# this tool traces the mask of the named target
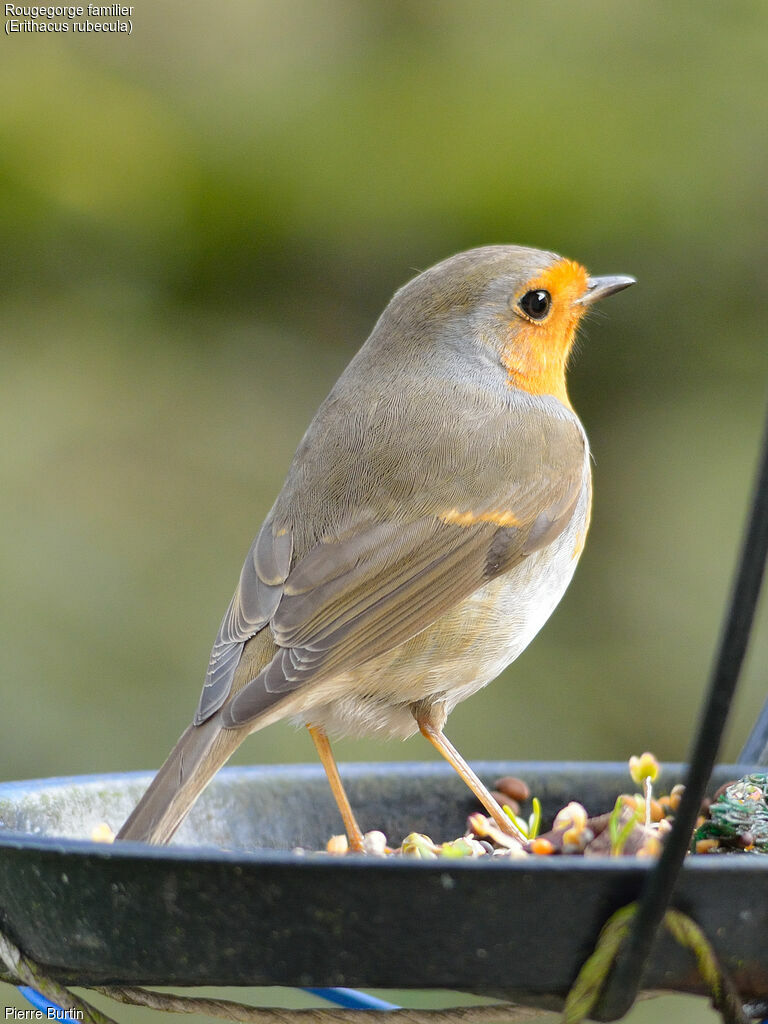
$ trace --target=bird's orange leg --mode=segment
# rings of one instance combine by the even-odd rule
[[[527,839],[503,810],[461,755],[440,730],[425,719],[416,718],[420,732],[440,753],[449,763],[486,809],[500,829],[522,843],[526,843]]]
[[[364,837],[356,819],[343,786],[327,735],[319,726],[306,725],[316,747],[320,760],[327,775],[332,793],[339,809],[348,838],[350,849],[356,852],[364,852]]]

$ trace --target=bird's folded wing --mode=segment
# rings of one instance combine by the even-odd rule
[[[194,720],[199,725],[221,707],[230,692],[234,673],[240,660],[244,644],[268,623],[278,606],[283,594],[283,585],[288,575],[292,554],[292,538],[289,531],[273,532],[271,524],[266,523],[256,538],[245,560],[237,588],[223,619],[213,646],[202,692]]]
[[[269,622],[278,650],[271,662],[225,704],[222,721],[227,726],[243,725],[273,705],[280,697],[300,687],[352,669],[410,639],[495,576],[512,568],[531,552],[551,542],[569,523],[584,483],[583,462],[572,475],[527,495],[520,512],[508,508],[461,512],[452,508],[408,522],[367,523],[341,539],[316,544],[285,578],[280,599]]]

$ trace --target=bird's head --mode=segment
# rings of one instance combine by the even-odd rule
[[[508,296],[505,308],[498,310],[496,338],[511,385],[532,393],[552,394],[567,403],[565,372],[579,324],[593,303],[636,282],[632,277],[621,275],[592,277],[582,265],[567,258],[541,253],[531,257],[530,265],[508,282],[513,287]],[[543,266],[540,257],[548,257],[547,265]]]
[[[437,336],[466,344],[467,332],[461,340],[460,331],[468,328],[479,344],[506,368],[509,385],[534,394],[551,394],[569,405],[564,375],[579,323],[593,303],[636,282],[624,275],[593,277],[579,263],[550,252],[516,246],[491,246],[460,253],[429,269],[399,291],[392,303],[392,312],[415,313],[422,329],[430,322],[442,325]],[[409,315],[409,334],[417,326]]]

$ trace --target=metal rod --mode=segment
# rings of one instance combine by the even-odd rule
[[[750,515],[725,620],[696,739],[691,754],[685,788],[672,830],[667,839],[658,862],[647,879],[632,930],[617,960],[597,1009],[593,1014],[596,1020],[611,1021],[624,1016],[635,1000],[654,938],[668,905],[688,848],[695,823],[718,752],[729,710],[747,647],[763,577],[768,547],[768,419],[764,431],[761,455]]]

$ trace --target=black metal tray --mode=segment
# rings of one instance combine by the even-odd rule
[[[99,844],[86,839],[103,820],[117,829],[149,782],[149,773],[0,783],[0,921],[16,944],[63,982],[85,984],[262,985],[451,988],[532,998],[565,995],[610,913],[638,897],[651,862],[634,859],[532,858],[525,861],[340,858],[291,852],[297,846],[318,850],[341,826],[321,768],[314,766],[226,768],[213,781],[169,848],[154,848],[139,843]],[[744,855],[688,858],[679,880],[674,903],[701,924],[744,998],[768,996],[768,856]],[[444,764],[344,765],[342,773],[364,829],[381,828],[393,844],[414,829],[441,841],[461,834],[474,801],[452,770]],[[553,763],[486,763],[475,766],[485,782],[507,773],[524,777],[542,801],[546,819],[570,799],[579,799],[592,814],[608,810],[629,781],[625,764]],[[661,933],[645,976],[644,987],[703,991],[692,958]],[[745,767],[719,766],[711,787],[745,773]],[[665,766],[664,787],[670,787],[683,776],[680,766]]]

